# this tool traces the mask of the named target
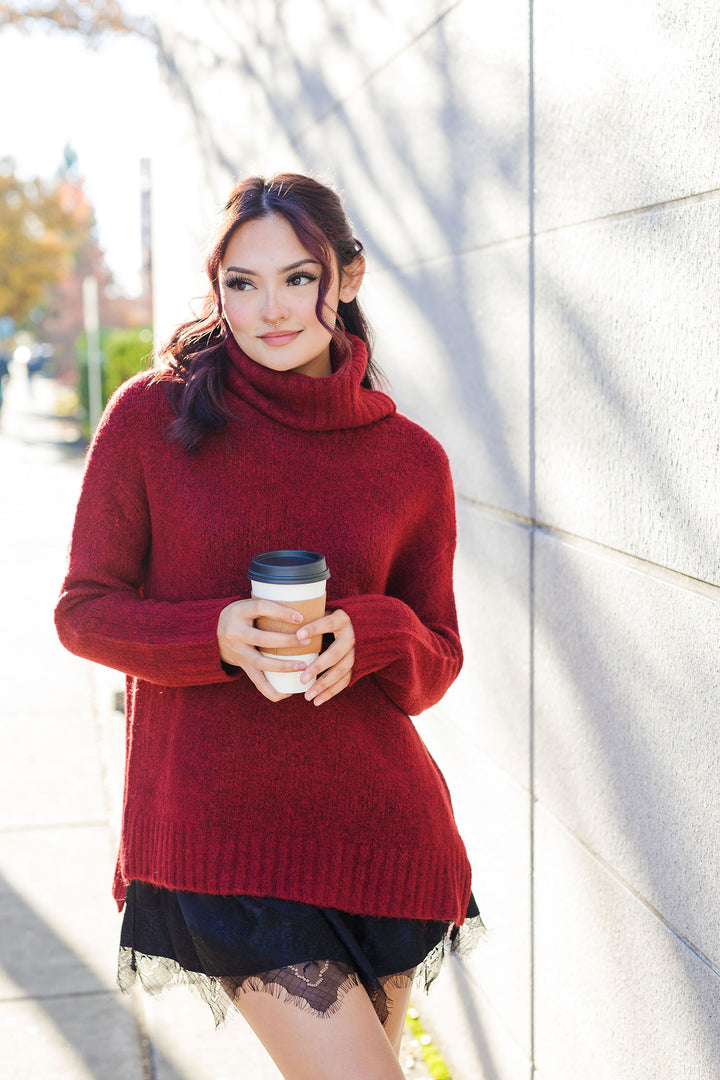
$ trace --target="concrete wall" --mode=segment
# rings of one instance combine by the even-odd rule
[[[449,0],[284,0],[217,0],[201,5],[180,0],[161,29],[169,59],[168,108],[159,125],[154,191],[157,318],[161,333],[186,314],[186,298],[203,290],[197,269],[212,216],[238,174],[293,168],[324,174],[341,189],[370,259],[365,299],[378,333],[378,354],[403,409],[437,434],[450,452],[457,487],[460,530],[457,585],[468,662],[455,688],[418,726],[448,778],[474,865],[474,889],[491,933],[467,965],[450,964],[421,1011],[459,1080],[578,1080],[711,1080],[720,1070],[720,981],[718,720],[720,587],[717,323],[720,160],[717,128],[718,14],[710,0],[608,0],[604,3]]]

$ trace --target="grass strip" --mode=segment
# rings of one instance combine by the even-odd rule
[[[432,1042],[431,1037],[425,1032],[417,1010],[410,1008],[406,1016],[406,1023],[414,1039],[418,1041],[425,1064],[433,1079],[434,1080],[452,1080],[451,1076],[445,1063],[439,1052]]]

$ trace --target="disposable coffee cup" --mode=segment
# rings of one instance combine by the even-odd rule
[[[302,624],[294,624],[296,631],[303,625],[323,616],[325,612],[326,582],[330,575],[324,556],[317,552],[305,550],[281,550],[259,554],[253,558],[248,574],[252,584],[252,597],[271,600],[299,612],[303,617]],[[319,655],[322,645],[322,636],[316,636],[301,646],[264,650],[260,650],[265,656],[288,657],[310,664]],[[305,692],[314,681],[303,683],[299,680],[303,671],[287,672],[264,671],[266,678],[279,693],[288,694]],[[288,624],[272,618],[263,616],[255,620],[256,627],[265,631],[277,633],[289,633]]]

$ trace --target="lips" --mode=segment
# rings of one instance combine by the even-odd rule
[[[262,335],[259,338],[266,344],[272,346],[281,346],[292,342],[298,337],[301,331],[289,332],[291,331],[285,331],[281,332],[275,332]]]

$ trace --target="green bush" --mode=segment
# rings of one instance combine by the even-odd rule
[[[133,375],[152,366],[152,341],[151,332],[146,328],[141,329],[120,329],[102,330],[100,336],[102,399],[104,407],[113,392],[124,382]],[[86,336],[84,332],[77,340],[76,349],[78,372],[78,397],[83,412],[82,429],[85,437],[90,438],[88,371]]]

